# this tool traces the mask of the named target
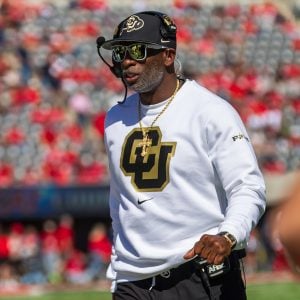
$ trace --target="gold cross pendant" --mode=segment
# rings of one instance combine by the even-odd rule
[[[143,138],[142,142],[141,142],[137,145],[142,147],[142,149],[141,156],[144,157],[148,152],[148,151],[152,144],[152,140],[149,138],[148,133],[143,131]]]

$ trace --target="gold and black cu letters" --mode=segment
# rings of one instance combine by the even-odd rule
[[[144,157],[141,155],[142,149],[143,134],[140,128],[133,129],[127,136],[123,144],[120,162],[120,166],[123,172],[127,176],[131,176],[131,182],[135,189],[140,192],[158,191],[162,191],[169,182],[169,168],[171,157],[175,154],[176,142],[161,142],[162,135],[159,127],[152,127],[144,129],[148,131],[148,135],[151,141],[151,145],[148,149],[148,153]]]

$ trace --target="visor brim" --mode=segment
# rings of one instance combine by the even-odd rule
[[[154,45],[167,48],[174,48],[172,47],[168,47],[167,45],[163,45],[147,41],[143,40],[139,40],[125,39],[111,39],[113,40],[109,40],[103,43],[102,48],[106,49],[107,50],[112,50],[112,47],[116,45],[124,44],[139,43],[151,45]]]

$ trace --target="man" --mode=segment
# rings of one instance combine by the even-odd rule
[[[158,12],[142,12],[131,15],[119,24],[112,40],[105,41],[103,37],[97,40],[99,53],[101,47],[112,51],[113,65],[111,69],[129,88],[136,92],[110,110],[106,116],[105,141],[109,159],[111,178],[110,203],[114,240],[112,259],[107,275],[112,281],[113,300],[138,300],[145,299],[175,300],[218,299],[247,299],[241,274],[239,262],[251,230],[257,223],[265,208],[265,185],[246,131],[238,115],[228,103],[191,80],[185,80],[176,74],[174,64],[176,53],[176,26],[168,16]]]

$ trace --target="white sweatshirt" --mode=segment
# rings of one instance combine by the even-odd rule
[[[139,98],[137,94],[130,96],[124,104],[114,106],[107,114],[105,140],[110,166],[111,177],[110,188],[110,207],[114,236],[114,246],[111,264],[106,275],[115,282],[138,280],[151,277],[185,262],[183,256],[204,233],[215,234],[221,231],[228,231],[238,239],[237,249],[245,247],[251,231],[263,214],[265,207],[265,187],[263,178],[257,164],[256,158],[243,123],[237,113],[229,103],[200,86],[194,81],[187,80],[164,113],[157,120],[149,132],[152,144],[144,159],[140,154],[141,150],[142,134],[139,124],[138,104]],[[148,127],[165,106],[165,101],[156,105],[142,106],[142,127]]]

